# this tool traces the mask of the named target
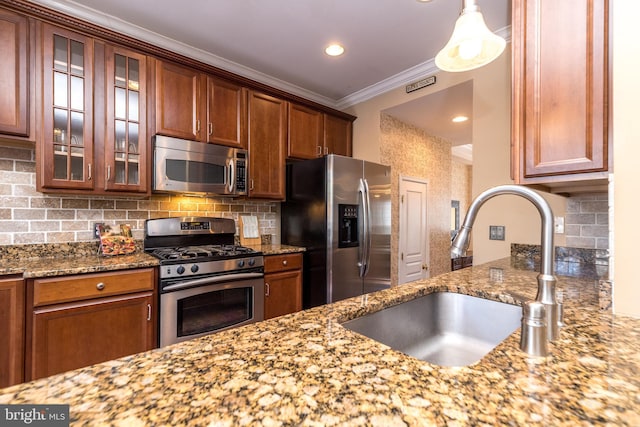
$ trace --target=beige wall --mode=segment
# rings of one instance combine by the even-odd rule
[[[460,211],[460,225],[463,221],[472,199],[472,166],[462,162],[453,157],[451,164],[451,199],[459,201]]]
[[[399,219],[399,175],[427,180],[427,193],[427,219],[429,238],[429,258],[428,263],[431,275],[437,275],[450,271],[449,246],[450,242],[449,225],[449,209],[451,197],[451,144],[447,141],[428,135],[425,131],[402,122],[384,113],[381,118],[381,142],[380,147],[382,163],[391,166],[392,172],[391,188],[392,210],[392,231],[391,248],[392,254],[398,254]],[[392,286],[398,283],[398,256],[391,256],[391,264]]]
[[[640,165],[640,122],[637,117],[640,88],[638,81],[638,69],[640,69],[640,50],[637,41],[640,36],[640,29],[637,24],[637,18],[640,14],[640,3],[636,0],[617,0],[611,3],[613,19],[613,114],[614,168],[613,215],[614,219],[613,258],[614,300],[614,312],[640,317],[640,284],[638,267],[635,265],[640,237],[640,229],[637,218],[640,207],[638,200],[638,189]]]
[[[349,111],[358,117],[354,124],[354,157],[379,162],[381,157],[381,111],[469,80],[473,79],[474,97],[473,104],[474,112],[473,135],[474,152],[472,192],[473,196],[495,185],[511,183],[510,174],[510,90],[511,83],[510,64],[510,52],[508,48],[503,55],[491,64],[474,71],[462,73],[450,73],[442,72],[437,74],[437,84],[409,94],[405,93],[404,87],[395,89],[352,107]],[[527,243],[540,244],[539,216],[535,207],[528,202],[515,196],[502,196],[487,202],[479,214],[473,231],[474,262],[481,263],[510,256],[510,243]],[[488,225],[504,225],[506,229],[506,241],[488,241]],[[565,216],[565,200],[561,197],[544,194],[545,198],[549,201],[556,216]],[[556,235],[556,245],[564,245],[564,235]]]

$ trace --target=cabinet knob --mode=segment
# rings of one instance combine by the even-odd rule
[[[423,264],[422,267],[422,269],[426,271],[427,269],[428,271],[428,266],[425,264]]]
[[[283,260],[282,263],[285,267],[288,263],[288,261],[287,260]]]
[[[97,290],[98,290],[102,291],[105,287],[105,284],[102,282],[101,282],[96,285]]]

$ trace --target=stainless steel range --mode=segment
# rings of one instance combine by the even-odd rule
[[[144,250],[160,260],[159,288],[160,294],[160,308],[159,335],[160,347],[219,331],[263,320],[264,316],[264,266],[262,253],[251,248],[234,245],[235,221],[231,219],[208,217],[173,217],[147,220],[145,226]]]

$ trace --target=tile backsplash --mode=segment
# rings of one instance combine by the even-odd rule
[[[258,217],[261,235],[271,235],[276,233],[279,219],[277,212],[277,202],[258,201],[224,198],[208,198],[162,195],[154,195],[147,199],[123,198],[100,196],[51,195],[36,192],[35,162],[34,149],[0,146],[0,245],[89,241],[93,239],[92,228],[94,222],[103,222],[110,225],[115,225],[123,223],[130,224],[135,238],[142,239],[145,219],[172,216],[211,216],[232,218],[237,220],[240,215],[249,214]]]
[[[567,199],[566,218],[565,222],[566,246],[581,248],[602,249],[609,249],[609,219],[608,196],[607,192],[600,194],[588,194],[571,197]]]

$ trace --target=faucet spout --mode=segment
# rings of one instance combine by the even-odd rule
[[[549,340],[555,340],[558,336],[559,328],[558,324],[563,320],[558,318],[558,313],[563,311],[557,301],[555,288],[556,280],[554,273],[553,213],[547,201],[536,192],[526,187],[514,185],[504,185],[491,188],[478,195],[472,203],[466,215],[463,223],[458,233],[451,244],[451,257],[457,257],[464,256],[469,245],[470,232],[479,210],[486,201],[498,195],[517,195],[529,200],[537,209],[541,218],[541,258],[540,273],[537,277],[538,287],[536,300],[544,304],[546,308],[547,336]]]

